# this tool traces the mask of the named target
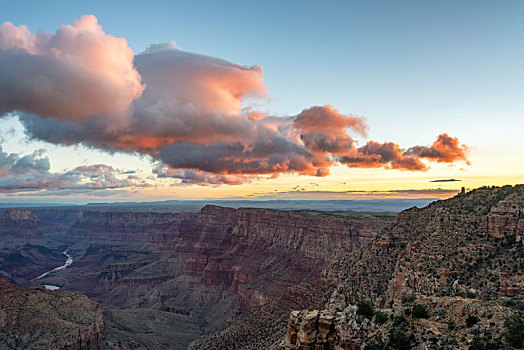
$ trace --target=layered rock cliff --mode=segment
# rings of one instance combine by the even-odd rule
[[[416,292],[426,295],[440,294],[453,295],[469,292],[485,297],[496,297],[521,295],[524,290],[524,278],[522,271],[524,264],[524,252],[520,238],[522,234],[522,203],[524,196],[524,185],[508,186],[497,188],[481,188],[464,195],[460,195],[445,201],[437,201],[422,209],[413,208],[399,214],[395,223],[381,233],[368,249],[347,256],[334,262],[328,273],[331,278],[341,278],[344,291],[341,295],[350,296],[354,299],[371,298],[379,307],[407,293]],[[511,293],[506,293],[507,285],[511,285]],[[499,209],[508,207],[509,202],[511,210]]]
[[[240,310],[245,311],[268,302],[283,293],[286,288],[316,279],[334,255],[347,253],[368,243],[387,223],[378,219],[371,219],[365,222],[344,219],[337,217],[311,217],[283,211],[245,208],[236,209],[213,206],[205,206],[173,242],[176,255],[188,255],[182,273],[199,277],[203,284],[221,286],[239,295],[241,300]]]
[[[67,349],[82,350],[101,349],[103,336],[102,332],[104,328],[101,309],[97,303],[76,292],[55,292],[34,288],[19,287],[0,279],[0,349],[53,349],[63,350]]]

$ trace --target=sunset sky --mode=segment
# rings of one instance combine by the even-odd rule
[[[301,199],[402,197],[447,198],[463,187],[524,183],[524,3],[520,1],[416,1],[224,1],[97,1],[83,2],[1,1],[0,24],[0,201],[75,202],[218,198]]]

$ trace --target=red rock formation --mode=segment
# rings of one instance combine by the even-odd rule
[[[268,302],[280,295],[289,287],[318,278],[330,259],[335,255],[349,252],[356,248],[367,244],[386,223],[377,219],[368,221],[348,220],[334,216],[318,217],[306,216],[284,211],[246,208],[236,209],[207,205],[200,212],[172,243],[177,254],[187,255],[183,273],[192,276],[200,277],[203,284],[219,286],[239,295],[241,299],[239,309],[245,311]]]
[[[524,232],[524,199],[522,196],[512,195],[499,202],[496,206],[492,207],[487,219],[488,231],[489,234],[496,238],[501,238],[507,236],[516,236],[516,239],[520,241],[521,239],[520,235]]]

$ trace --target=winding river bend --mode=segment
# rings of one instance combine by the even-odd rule
[[[73,263],[73,258],[72,256],[68,254],[69,248],[67,248],[62,254],[66,256],[67,258],[64,264],[49,271],[44,273],[35,279],[37,280],[41,279],[53,272],[65,269]],[[50,285],[44,284],[42,286],[49,290],[57,290],[61,287],[54,285]]]

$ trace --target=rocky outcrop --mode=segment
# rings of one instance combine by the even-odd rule
[[[492,207],[488,215],[487,219],[488,233],[496,238],[502,238],[508,236],[515,236],[516,241],[521,241],[524,230],[524,198],[515,194],[509,196]]]
[[[289,315],[289,310],[296,308],[305,308],[309,307],[318,308],[325,304],[333,287],[330,281],[321,278],[309,283],[304,283],[289,288],[281,295],[270,302],[247,312],[234,319],[227,328],[219,332],[205,336],[192,343],[188,349],[193,350],[238,349],[248,350],[269,349],[277,345],[286,333],[286,326]]]
[[[48,226],[39,220],[32,210],[24,209],[7,209],[0,218],[0,235],[9,235],[26,240],[40,238],[44,233],[48,231]]]
[[[82,350],[101,349],[102,343],[102,332],[104,328],[101,309],[97,303],[76,292],[55,292],[34,288],[26,288],[13,285],[4,280],[0,280],[0,349],[63,349]]]
[[[395,303],[386,309],[375,309],[373,315],[367,317],[359,314],[357,306],[351,305],[341,310],[317,310],[313,309],[291,312],[288,322],[286,337],[273,349],[290,350],[314,350],[318,349],[335,350],[358,350],[366,348],[389,349],[407,348],[412,349],[437,349],[448,346],[453,349],[468,349],[475,338],[488,339],[493,349],[508,348],[502,336],[505,331],[504,322],[513,314],[518,314],[514,309],[500,305],[499,301],[484,301],[452,297],[419,297],[408,303]],[[412,312],[414,305],[420,309],[426,310],[427,314],[422,317],[418,314],[411,315],[405,311]],[[401,343],[405,347],[398,347]],[[468,323],[468,317],[472,320]]]

